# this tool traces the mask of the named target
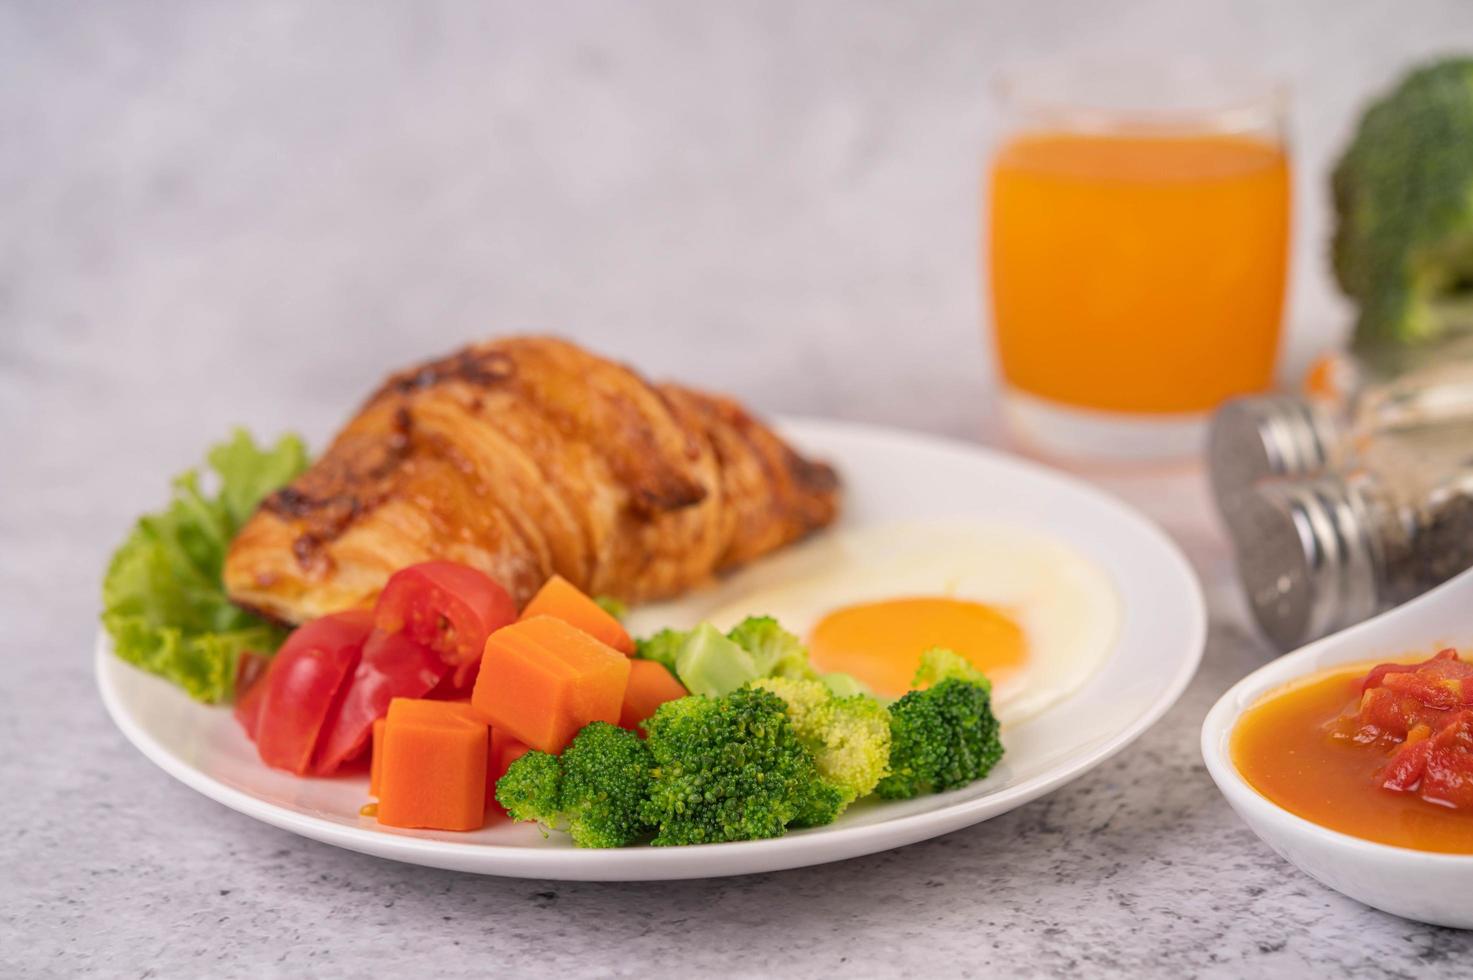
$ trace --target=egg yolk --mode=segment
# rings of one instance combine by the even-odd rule
[[[822,670],[849,673],[883,695],[896,697],[909,689],[923,651],[936,646],[951,648],[993,679],[1019,668],[1027,658],[1026,638],[1021,627],[1007,614],[981,603],[948,598],[905,598],[853,605],[827,613],[816,625],[809,640],[812,661]]]

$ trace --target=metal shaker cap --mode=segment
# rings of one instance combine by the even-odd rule
[[[1254,616],[1264,634],[1283,651],[1374,615],[1380,604],[1378,587],[1380,559],[1373,515],[1355,481],[1333,475],[1309,480],[1267,481],[1240,495],[1235,518],[1230,525],[1240,578]]]
[[[1207,455],[1209,478],[1219,509],[1231,525],[1241,496],[1264,478],[1306,476],[1327,469],[1337,437],[1336,426],[1324,411],[1305,399],[1288,394],[1237,398],[1222,405],[1213,416],[1208,434]]]

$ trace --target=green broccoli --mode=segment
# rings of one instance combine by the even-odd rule
[[[788,825],[792,828],[808,828],[822,826],[832,823],[852,801],[841,788],[821,780],[817,780],[811,785],[810,790],[800,808]]]
[[[748,687],[723,697],[692,696],[665,703],[645,724],[648,746],[655,763],[642,817],[657,829],[654,845],[679,845],[779,837],[790,824],[815,825],[832,820],[842,805],[841,792],[821,779],[813,761],[788,720],[783,700],[771,692]]]
[[[962,656],[947,648],[933,647],[922,653],[920,663],[911,683],[913,688],[928,687],[948,678],[967,681],[983,688],[990,693],[992,688],[991,681]]]
[[[560,757],[531,751],[513,763],[496,787],[497,799],[515,820],[532,820],[555,829],[566,828],[576,846],[597,848],[620,847],[636,841],[651,830],[640,814],[648,793],[652,760],[644,742],[634,733],[604,722],[594,722],[582,729]]]
[[[886,799],[901,799],[957,788],[984,777],[1003,755],[998,722],[991,708],[989,689],[970,681],[948,677],[923,690],[910,691],[890,707],[892,743],[888,774],[877,784],[876,793]]]
[[[772,616],[750,616],[729,631],[728,637],[752,656],[760,677],[789,677],[816,679],[818,675],[810,665],[807,647],[794,635],[784,629]]]
[[[722,634],[710,623],[702,623],[689,634],[676,659],[675,675],[691,693],[717,697],[726,695],[763,675],[748,652]]]
[[[673,675],[678,676],[676,668],[677,659],[691,632],[672,629],[664,629],[650,637],[636,640],[635,657],[642,659],[652,660],[666,667]]]
[[[561,814],[562,770],[557,756],[538,751],[529,751],[513,763],[495,786],[496,800],[514,820],[536,822],[548,829],[561,829],[564,825]]]
[[[753,686],[770,691],[785,700],[788,717],[800,739],[813,757],[820,776],[841,791],[844,806],[856,799],[869,795],[887,770],[891,746],[891,722],[888,710],[877,699],[864,695],[835,697],[821,681],[787,678],[768,678],[753,682]]]
[[[1364,352],[1432,341],[1454,331],[1473,328],[1473,58],[1451,58],[1425,66],[1409,74],[1395,90],[1366,110],[1355,137],[1333,171],[1332,188],[1337,220],[1332,249],[1334,270],[1341,287],[1360,307],[1354,342]]]
[[[809,664],[807,649],[797,637],[786,631],[771,617],[749,617],[724,635],[707,622],[689,631],[668,629],[636,642],[636,657],[660,662],[693,693],[721,697],[757,678],[775,676],[817,678],[817,674]]]
[[[866,684],[849,673],[831,672],[820,675],[819,679],[835,697],[844,697],[858,695],[876,696],[873,690]]]

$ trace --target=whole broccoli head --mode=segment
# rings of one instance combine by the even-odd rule
[[[795,635],[782,628],[774,618],[769,616],[750,616],[729,631],[727,637],[752,655],[760,677],[792,677],[816,679],[818,675],[810,665],[808,649]]]
[[[594,722],[582,729],[560,757],[531,751],[513,763],[496,787],[496,798],[515,820],[534,820],[547,827],[567,830],[576,846],[597,848],[620,847],[636,841],[651,830],[641,814],[649,789],[652,760],[643,740],[630,731],[602,722]]]
[[[1367,109],[1354,138],[1333,172],[1332,188],[1337,221],[1333,243],[1333,266],[1340,286],[1360,307],[1355,335],[1356,347],[1367,350],[1434,340],[1451,331],[1473,327],[1473,58],[1446,59],[1410,73],[1393,92]]]
[[[753,686],[770,691],[784,700],[789,719],[800,739],[813,757],[820,776],[840,791],[844,805],[871,793],[887,770],[891,746],[891,719],[887,708],[874,698],[864,695],[836,697],[822,681],[787,678],[769,678],[754,682]]]
[[[888,774],[877,784],[876,793],[883,798],[900,799],[957,788],[984,777],[1000,759],[1004,751],[999,736],[999,724],[991,708],[989,691],[976,683],[949,677],[925,689],[910,691],[890,707],[892,742]]]
[[[840,791],[824,782],[788,719],[783,700],[769,691],[746,687],[720,698],[693,696],[664,703],[646,723],[646,743],[655,761],[642,818],[656,829],[653,845],[680,845],[779,837],[790,824],[812,825],[830,821],[842,805]]]

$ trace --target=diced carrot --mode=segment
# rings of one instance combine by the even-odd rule
[[[630,659],[586,633],[554,617],[543,615],[526,619],[493,633],[487,642],[472,702],[484,721],[530,747],[550,753],[560,753],[582,727],[594,721],[618,722],[630,671]]]
[[[370,783],[369,793],[376,798],[379,794],[384,752],[384,731],[386,724],[386,718],[378,718],[372,724],[371,738]]]
[[[495,799],[495,787],[513,763],[531,750],[529,746],[496,729],[491,730],[487,778],[487,806],[496,812],[504,814],[504,810]]]
[[[638,732],[640,724],[651,716],[661,704],[687,696],[688,690],[661,664],[652,660],[630,659],[631,671],[621,710],[619,726]]]
[[[539,615],[551,616],[579,629],[624,654],[633,654],[634,644],[629,634],[617,619],[561,576],[554,575],[538,591],[523,610],[520,619],[527,620]]]
[[[490,739],[490,761],[489,768],[493,784],[505,775],[511,764],[531,750],[530,747],[509,735],[492,728]]]
[[[468,706],[444,701],[396,698],[390,704],[383,732],[383,749],[379,775],[378,821],[388,826],[461,831],[478,829],[484,824],[489,740],[487,727]]]

